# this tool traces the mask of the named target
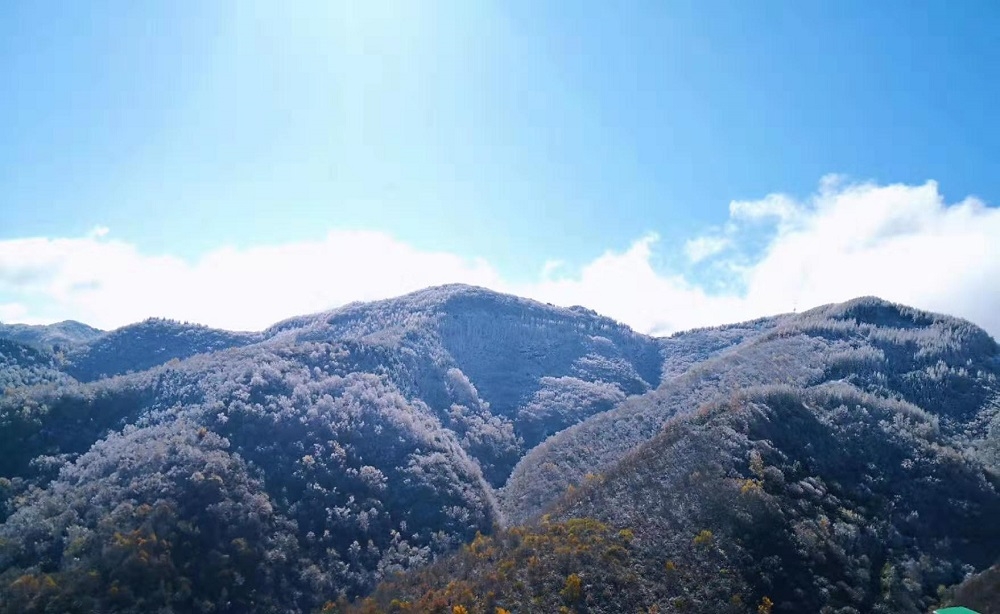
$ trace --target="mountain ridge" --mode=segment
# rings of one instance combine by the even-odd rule
[[[57,352],[0,339],[0,377],[16,383],[0,393],[0,445],[17,453],[0,457],[0,604],[0,611],[141,611],[145,608],[303,612],[372,595],[356,607],[392,612],[391,600],[436,611],[512,609],[612,612],[621,604],[601,597],[616,583],[630,584],[636,606],[683,612],[680,602],[732,613],[754,610],[767,596],[774,611],[917,611],[933,602],[937,583],[954,584],[1000,555],[1000,537],[981,518],[996,506],[1000,455],[1000,353],[993,337],[967,321],[866,296],[809,310],[654,338],[583,308],[563,308],[475,287],[452,285],[285,320],[257,333],[237,333],[155,318],[121,328]],[[523,556],[538,558],[537,576],[497,578],[483,564],[502,566]],[[966,502],[953,523],[935,517],[927,497]],[[856,547],[824,534],[824,517],[865,544]],[[664,584],[658,551],[676,551],[674,579]],[[853,447],[859,462],[846,471],[829,451]],[[500,595],[492,605],[437,583]],[[679,471],[685,454],[703,466],[700,480]],[[972,529],[981,530],[979,551],[962,545]],[[757,537],[765,526],[783,537],[772,546]],[[871,577],[890,573],[885,595]],[[575,592],[572,574],[592,578]],[[732,570],[721,580],[713,569]]]

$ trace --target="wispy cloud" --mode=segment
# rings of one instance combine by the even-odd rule
[[[797,218],[802,212],[801,206],[788,196],[781,194],[772,194],[760,200],[754,201],[734,201],[730,203],[729,210],[731,218],[735,220],[768,220],[772,219],[784,223],[790,222]]]
[[[687,241],[684,246],[685,256],[693,263],[698,263],[723,251],[732,244],[730,238],[722,236],[702,236]]]
[[[158,315],[230,328],[257,329],[292,315],[323,310],[355,300],[381,299],[439,283],[460,282],[481,285],[562,305],[582,304],[625,322],[642,331],[660,333],[806,308],[868,294],[966,317],[1000,335],[1000,211],[972,198],[948,205],[933,181],[920,185],[849,183],[841,178],[825,178],[814,195],[801,201],[778,193],[758,200],[733,202],[722,231],[693,238],[682,246],[692,264],[710,258],[713,266],[729,271],[739,281],[721,292],[686,270],[664,270],[653,264],[662,245],[655,233],[639,238],[625,250],[610,250],[579,267],[552,260],[531,283],[511,283],[487,262],[446,253],[420,250],[381,232],[331,231],[324,239],[241,249],[222,247],[191,263],[169,255],[150,255],[102,229],[77,238],[37,238],[0,241],[0,320],[49,321],[73,318],[107,328]],[[760,250],[762,226],[768,238]]]

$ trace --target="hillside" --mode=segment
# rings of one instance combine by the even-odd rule
[[[0,324],[0,338],[7,339],[46,350],[63,349],[90,342],[102,335],[103,331],[75,321],[70,320],[49,325]]]
[[[633,393],[650,390],[660,369],[659,343],[588,311],[561,309],[466,287],[447,287],[303,318],[256,334],[233,333],[154,320],[110,332],[69,352],[59,367],[85,381],[14,389],[0,401],[0,445],[17,453],[0,456],[5,522],[0,529],[0,585],[16,608],[120,607],[132,602],[137,612],[157,600],[178,609],[217,608],[227,602],[259,607],[280,594],[299,595],[283,606],[306,612],[322,597],[365,594],[388,572],[420,565],[500,522],[493,484],[501,484],[526,447],[523,436],[578,421]],[[586,398],[591,389],[600,393],[588,407],[549,420],[544,411],[571,392]],[[116,571],[129,556],[147,560],[153,533],[160,545],[165,534],[172,546],[156,553],[170,565],[130,567],[124,578]],[[253,593],[237,588],[249,583],[248,568],[263,565],[261,555],[285,560],[270,571],[285,579],[258,579]],[[233,539],[259,549],[237,573],[217,561],[234,558]],[[286,527],[282,542],[265,548],[263,534]],[[241,525],[251,505],[267,513],[250,526]],[[140,548],[117,559],[109,564],[107,547]],[[163,587],[141,604],[137,601],[147,583]],[[226,572],[228,579],[212,585],[199,577]],[[205,506],[221,506],[218,516],[200,515]],[[490,368],[492,354],[505,356],[499,367]],[[120,599],[110,600],[106,592],[116,585]],[[556,391],[563,396],[551,401],[544,393]],[[202,480],[214,489],[207,500]],[[48,592],[48,577],[59,587]],[[517,375],[506,382],[505,368]],[[477,374],[476,384],[463,369]]]
[[[473,287],[453,285],[424,290],[397,299],[349,306],[327,313],[285,321],[265,331],[272,344],[341,340],[387,349],[396,361],[388,375],[403,392],[426,403],[447,427],[459,434],[466,448],[478,458],[489,481],[496,486],[503,484],[518,458],[548,435],[608,408],[626,397],[647,392],[659,383],[663,362],[660,342],[583,308],[564,309]]]
[[[819,309],[654,339],[583,308],[564,309],[468,286],[447,286],[288,320],[259,333],[233,333],[156,319],[95,336],[60,353],[7,340],[0,375],[13,383],[0,399],[0,463],[0,612],[213,611],[311,612],[323,609],[446,611],[559,611],[744,611],[922,612],[938,599],[938,587],[952,585],[1000,559],[1000,529],[988,520],[1000,513],[1000,353],[994,340],[969,322],[867,298]]]
[[[903,401],[886,401],[839,382],[804,392],[785,386],[751,389],[696,414],[671,421],[663,432],[625,457],[606,474],[592,477],[563,495],[543,519],[475,544],[451,561],[386,584],[359,610],[386,610],[391,600],[414,603],[419,611],[431,604],[462,605],[473,613],[530,606],[530,611],[643,611],[744,612],[766,603],[772,612],[925,612],[937,599],[938,587],[959,582],[968,568],[981,569],[997,559],[1000,534],[994,519],[1000,511],[1000,472],[946,444],[935,417]]]
[[[175,359],[183,359],[198,354],[247,345],[260,340],[260,336],[252,333],[241,333],[218,330],[207,327],[154,318],[100,335],[78,344],[66,354],[63,369],[80,381],[89,381],[129,372],[142,371]]]
[[[13,340],[0,337],[0,396],[16,389],[40,384],[48,382],[67,382],[71,379],[57,368],[54,357],[34,347]]]
[[[704,404],[751,387],[781,384],[805,389],[825,383],[842,381],[885,398],[905,400],[933,413],[949,433],[964,432],[968,438],[985,437],[987,415],[980,412],[997,388],[998,346],[985,332],[965,321],[917,311],[866,297],[840,305],[822,307],[789,319],[757,322],[758,333],[675,376],[667,376],[658,389],[624,403],[612,410],[558,434],[530,452],[518,465],[504,490],[504,510],[510,522],[522,523],[542,510],[569,485],[580,482],[587,473],[602,473],[638,445],[654,437],[669,417],[694,411]]]

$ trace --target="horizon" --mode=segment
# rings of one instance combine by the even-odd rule
[[[995,174],[1000,123],[992,101],[1000,87],[1000,47],[991,44],[997,8],[985,2],[963,12],[934,4],[842,2],[825,8],[773,1],[760,5],[599,5],[426,1],[410,3],[153,3],[140,8],[101,0],[57,10],[18,0],[0,7],[0,78],[14,86],[0,104],[0,140],[0,322],[36,324],[73,320],[108,330],[156,316],[231,330],[260,330],[290,317],[391,297],[446,283],[465,283],[561,306],[581,305],[652,336],[736,322],[869,296],[967,319],[1000,337],[1000,178]]]

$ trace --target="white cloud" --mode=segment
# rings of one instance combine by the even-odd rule
[[[893,301],[965,317],[1000,337],[1000,211],[972,198],[947,205],[934,182],[916,186],[902,185],[848,184],[840,177],[824,178],[816,195],[800,203],[785,195],[770,195],[758,201],[734,203],[724,231],[734,255],[720,259],[717,263],[738,275],[740,289],[721,294],[705,292],[705,285],[675,272],[654,270],[650,263],[656,237],[644,237],[623,254],[607,253],[583,269],[579,277],[554,284],[541,284],[525,291],[559,304],[581,303],[625,321],[640,330],[663,333],[696,326],[736,321],[847,300],[862,295],[875,295]],[[763,222],[769,220],[776,228],[762,252],[746,253]]]
[[[734,201],[730,203],[729,209],[731,218],[738,220],[766,220],[770,218],[776,219],[781,222],[789,222],[800,216],[801,210],[798,204],[788,196],[781,194],[771,194],[763,199],[756,201]]]
[[[859,184],[821,192],[809,202],[796,205],[801,215],[782,230],[747,274],[747,302],[756,310],[771,311],[787,309],[790,303],[803,307],[869,294],[924,308],[953,313],[970,319],[988,328],[994,334],[1000,333],[1000,241],[1000,211],[971,198],[952,205],[946,204],[934,181],[920,186]]]
[[[728,237],[718,236],[701,236],[687,241],[684,246],[685,254],[690,262],[694,263],[698,263],[723,251],[730,246],[731,241]]]
[[[437,284],[457,281],[488,286],[500,285],[499,277],[487,263],[445,253],[421,251],[378,232],[334,231],[321,240],[241,249],[219,248],[192,264],[171,256],[152,256],[141,253],[134,245],[118,240],[106,240],[93,234],[76,239],[29,239],[0,241],[0,296],[14,294],[19,303],[45,305],[30,319],[77,319],[100,327],[111,328],[153,316],[163,316],[234,329],[259,329],[291,315],[318,311],[352,301],[383,298]]]
[[[420,250],[380,232],[333,231],[321,240],[241,249],[219,248],[190,263],[170,255],[146,255],[127,242],[109,238],[105,229],[80,238],[0,240],[0,319],[27,321],[75,319],[108,328],[156,315],[239,329],[259,329],[285,317],[328,309],[351,301],[382,298],[441,283],[460,282],[481,285],[562,305],[580,304],[619,319],[642,331],[659,333],[789,311],[870,294],[923,308],[961,315],[1000,335],[1000,211],[971,198],[947,205],[934,182],[918,185],[849,184],[843,178],[827,177],[813,197],[801,201],[782,195],[732,203],[722,236],[712,234],[686,242],[683,249],[693,263],[713,255],[712,267],[730,272],[740,282],[723,294],[707,290],[708,284],[680,270],[663,270],[653,265],[660,240],[654,233],[640,238],[623,251],[608,251],[581,267],[568,267],[557,259],[546,263],[535,282],[507,283],[486,261]],[[763,249],[754,251],[763,225],[771,229]]]
[[[737,309],[737,299],[729,297],[713,297],[678,274],[658,272],[652,265],[653,249],[660,239],[656,234],[649,234],[635,242],[625,252],[608,251],[584,267],[577,276],[544,281],[512,288],[515,293],[560,305],[583,305],[627,323],[639,330],[660,333],[696,326],[729,321]]]

